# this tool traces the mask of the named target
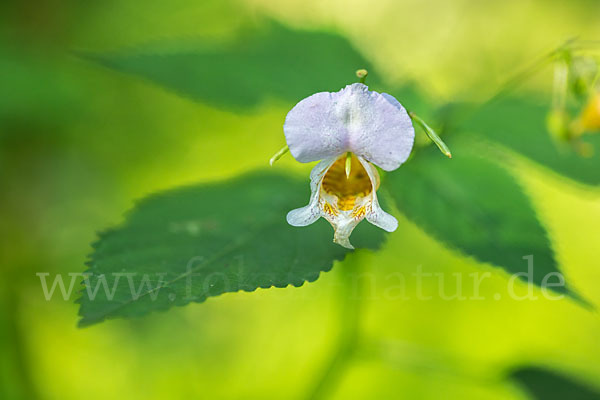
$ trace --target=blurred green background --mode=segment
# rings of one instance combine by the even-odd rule
[[[478,101],[494,94],[505,80],[570,37],[600,38],[600,3],[592,0],[425,1],[333,1],[309,0],[169,1],[109,0],[101,2],[42,0],[36,2],[4,1],[0,6],[0,255],[0,399],[169,399],[308,398],[320,383],[345,327],[344,277],[338,265],[315,282],[301,287],[226,294],[204,302],[134,320],[112,320],[84,329],[77,329],[77,305],[58,296],[46,302],[36,272],[62,273],[81,272],[97,231],[119,223],[135,200],[155,191],[190,183],[218,180],[267,166],[268,158],[283,145],[282,121],[295,101],[277,95],[276,85],[251,108],[227,107],[216,93],[212,102],[160,86],[142,77],[105,67],[81,54],[127,54],[151,47],[167,54],[211,43],[216,50],[249,32],[275,24],[283,29],[334,33],[348,41],[377,70],[383,86],[414,85],[437,104],[459,100]],[[400,226],[379,254],[361,253],[363,268],[379,282],[357,303],[361,345],[352,358],[328,378],[323,397],[337,399],[528,399],[530,395],[511,375],[512,371],[530,366],[553,370],[560,378],[547,377],[548,384],[581,385],[600,390],[600,319],[597,313],[571,300],[514,301],[505,296],[495,301],[493,294],[506,291],[507,273],[447,249],[399,214]],[[600,190],[576,184],[530,162],[522,161],[518,169],[550,238],[566,278],[591,304],[600,305]],[[394,272],[412,273],[420,266],[426,272],[442,273],[490,271],[493,277],[481,285],[482,301],[444,301],[433,281],[422,289],[432,300],[396,299],[385,294],[394,284],[386,280]],[[528,92],[550,96],[552,76],[549,68],[523,83]],[[275,167],[306,178],[310,167],[286,158]],[[212,78],[190,72],[190,86],[201,90]],[[225,97],[246,98],[245,88],[232,86]],[[353,71],[362,65],[351,65],[337,79],[354,81]],[[292,43],[289,54],[303,54],[300,43]],[[407,283],[409,295],[418,289]]]

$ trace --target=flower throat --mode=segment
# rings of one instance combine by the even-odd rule
[[[322,189],[329,194],[338,198],[337,206],[340,211],[348,211],[353,210],[357,198],[367,196],[372,190],[372,185],[369,177],[365,169],[356,156],[352,155],[351,162],[351,171],[349,177],[346,176],[345,167],[346,156],[344,155],[336,160],[331,166],[324,177],[322,183]]]

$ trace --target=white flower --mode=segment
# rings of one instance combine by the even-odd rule
[[[334,228],[334,242],[348,248],[353,248],[349,241],[349,237],[356,225],[363,219],[389,232],[395,231],[398,221],[380,208],[376,194],[379,184],[379,175],[374,164],[387,171],[395,170],[409,157],[414,141],[414,131],[410,117],[400,103],[391,95],[369,91],[365,84],[355,83],[335,93],[321,92],[302,100],[288,113],[284,125],[284,132],[290,152],[296,160],[303,163],[321,160],[311,171],[311,195],[309,205],[288,212],[287,221],[292,226],[307,226],[323,216]],[[346,175],[346,164],[349,155],[351,164],[350,175]]]

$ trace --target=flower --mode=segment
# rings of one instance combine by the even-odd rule
[[[288,223],[293,226],[308,226],[323,216],[334,228],[334,242],[352,250],[349,238],[356,225],[365,218],[371,223],[389,232],[394,231],[399,224],[395,218],[381,209],[376,194],[380,180],[376,165],[389,172],[396,169],[409,157],[414,141],[414,130],[410,117],[402,105],[392,95],[370,91],[363,83],[355,83],[347,86],[339,92],[332,93],[326,92],[317,93],[299,102],[287,115],[284,125],[284,131],[289,151],[297,161],[304,163],[321,160],[311,171],[311,196],[308,206],[290,211],[287,216]]]

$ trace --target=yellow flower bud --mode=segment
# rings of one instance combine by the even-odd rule
[[[600,93],[595,93],[590,99],[583,110],[579,118],[579,123],[583,131],[587,132],[596,131],[600,131]]]

